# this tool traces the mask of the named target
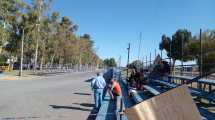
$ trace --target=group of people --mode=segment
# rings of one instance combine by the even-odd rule
[[[138,90],[143,90],[143,85],[147,84],[147,81],[145,77],[144,76],[144,70],[143,69],[139,69],[139,70],[135,68],[136,69],[132,69],[131,72],[130,77],[128,79],[129,87],[134,88]]]
[[[91,86],[94,93],[95,108],[98,110],[99,109],[101,105],[103,100],[103,96],[104,90],[107,90],[112,100],[115,100],[119,96],[121,100],[122,94],[122,93],[120,85],[117,81],[116,78],[112,78],[108,84],[101,73],[97,73],[97,75],[91,82]],[[147,81],[144,76],[144,70],[142,69],[132,69],[131,72],[129,79],[128,77],[128,82],[129,88],[139,90],[143,90],[143,85],[147,84]]]
[[[112,78],[110,82],[108,83],[107,84],[102,74],[101,73],[97,73],[97,77],[92,80],[91,83],[92,90],[94,91],[95,109],[96,108],[97,110],[101,107],[103,99],[103,94],[105,89],[107,89],[108,92],[112,100],[114,100],[118,97],[121,97],[122,95],[121,88],[119,84],[116,80],[115,78]]]

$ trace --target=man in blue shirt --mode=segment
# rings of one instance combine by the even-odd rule
[[[102,75],[100,74],[102,73],[97,73],[97,77],[92,80],[91,84],[92,90],[93,88],[94,94],[95,106],[97,110],[99,109],[102,103],[102,101],[103,91],[106,86],[106,82]]]

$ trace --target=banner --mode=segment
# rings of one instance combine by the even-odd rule
[[[130,108],[126,108],[125,112],[128,118],[128,120],[201,120],[201,116],[196,106],[196,105],[191,96],[186,85],[183,85],[178,87],[161,94],[150,99],[144,101]]]

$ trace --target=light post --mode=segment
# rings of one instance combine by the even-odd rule
[[[25,32],[24,34],[25,30],[24,31],[25,28],[22,29],[22,33],[21,46],[21,56],[20,65],[20,69],[19,76],[22,76],[23,68],[23,55],[24,41],[24,36]]]
[[[22,32],[21,46],[21,53],[20,66],[19,76],[22,76],[23,70],[23,59],[24,49],[24,45],[25,33],[25,29],[32,27],[33,25],[27,27],[23,27]],[[37,25],[37,24],[36,23],[36,25]]]

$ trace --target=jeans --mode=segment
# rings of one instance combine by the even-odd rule
[[[98,110],[99,109],[102,103],[103,93],[103,89],[96,89],[95,88],[94,93],[95,106]]]
[[[124,108],[125,108],[124,105],[123,101],[123,97],[120,95],[121,96],[117,96],[117,100],[119,101],[118,105],[119,103],[120,108],[118,112],[123,112]]]

